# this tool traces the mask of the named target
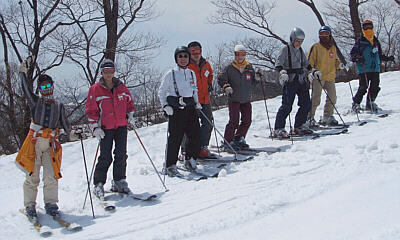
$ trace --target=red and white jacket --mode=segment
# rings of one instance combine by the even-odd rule
[[[88,120],[92,127],[92,129],[97,126],[101,126],[105,129],[115,129],[119,127],[128,125],[127,114],[134,111],[135,109],[130,91],[126,87],[119,79],[113,77],[114,89],[108,89],[105,85],[104,80],[102,77],[101,80],[90,87],[86,104],[86,113]]]

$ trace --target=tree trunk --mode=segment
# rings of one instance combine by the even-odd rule
[[[350,10],[351,22],[353,27],[354,33],[354,37],[355,39],[361,37],[362,35],[362,31],[360,21],[359,13],[358,9],[359,5],[359,0],[349,0],[349,6]]]
[[[106,48],[104,52],[104,57],[108,59],[115,60],[116,48],[118,40],[117,32],[118,28],[117,22],[118,20],[118,0],[107,0],[103,0],[104,8],[105,24],[106,22],[107,33]]]

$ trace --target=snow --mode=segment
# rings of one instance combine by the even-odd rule
[[[70,233],[42,214],[43,223],[52,229],[54,239],[298,239],[355,239],[382,239],[389,240],[400,239],[400,185],[399,130],[400,110],[398,102],[400,91],[400,71],[381,74],[381,91],[377,101],[378,105],[391,115],[386,118],[379,118],[375,115],[361,114],[359,119],[369,121],[365,126],[357,126],[357,116],[346,113],[351,106],[351,96],[348,83],[336,83],[338,99],[337,107],[346,123],[352,124],[348,134],[322,137],[315,140],[291,142],[257,138],[253,135],[268,136],[269,130],[263,101],[253,102],[253,122],[246,139],[252,147],[280,147],[283,151],[273,154],[261,153],[251,161],[229,165],[217,178],[195,182],[166,177],[166,185],[170,191],[163,194],[158,201],[142,202],[126,198],[114,202],[118,209],[113,213],[107,213],[98,205],[94,205],[96,219],[92,219],[90,202],[86,202],[86,208],[82,210],[87,185],[80,142],[63,144],[64,157],[62,169],[63,177],[59,182],[59,205],[68,220],[81,224],[84,228],[82,232]],[[23,205],[22,186],[25,176],[14,164],[15,155],[0,156],[0,239],[37,239],[41,238],[18,211]],[[128,158],[127,179],[133,192],[163,192],[163,187],[134,133],[130,132],[128,136]],[[137,130],[157,168],[161,170],[164,159],[166,136],[166,123]],[[92,166],[97,145],[96,138],[83,141],[89,171]],[[217,127],[222,133],[227,122],[227,108],[213,113]],[[267,99],[269,114],[273,123],[282,98]],[[37,200],[39,206],[43,207],[41,182]],[[352,81],[353,92],[357,89],[358,81]],[[322,113],[323,103],[317,111],[318,118]],[[297,109],[296,104],[292,112],[292,120]],[[107,180],[112,178],[111,168]],[[210,142],[215,143],[214,134]],[[110,187],[109,180],[105,189]]]

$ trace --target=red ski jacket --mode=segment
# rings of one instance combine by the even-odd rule
[[[127,113],[135,111],[135,109],[130,91],[126,87],[119,79],[113,78],[114,87],[113,87],[112,91],[106,87],[104,83],[104,79],[101,78],[100,81],[91,86],[89,90],[88,97],[86,103],[86,113],[88,120],[90,124],[96,124],[96,123],[106,129],[115,129],[119,127],[128,125],[127,117]]]

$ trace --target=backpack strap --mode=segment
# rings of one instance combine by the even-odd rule
[[[178,96],[176,97],[180,97],[180,96],[177,85],[176,81],[175,74],[174,70],[172,69],[173,82],[176,95]]]

